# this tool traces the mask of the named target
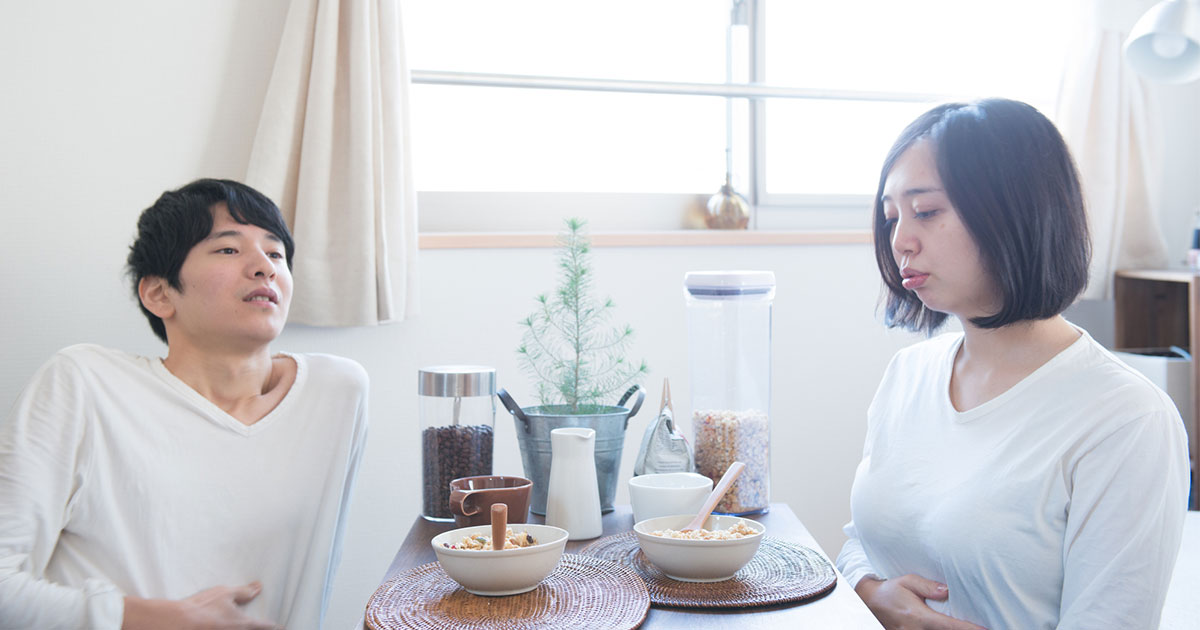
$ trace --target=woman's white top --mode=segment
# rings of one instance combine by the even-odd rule
[[[949,600],[927,602],[937,611],[993,629],[1156,628],[1180,542],[1189,484],[1189,463],[1185,432],[1178,413],[1167,395],[1084,333],[1081,338],[1003,394],[969,411],[957,412],[949,399],[950,377],[962,334],[946,334],[900,351],[892,360],[868,412],[867,438],[851,495],[852,521],[843,529],[849,538],[836,563],[853,586],[869,573],[885,579],[913,573],[948,585]]]
[[[0,628],[119,629],[123,614],[123,596],[180,599],[217,585],[237,586],[261,580],[262,594],[244,607],[247,613],[294,629],[319,628],[338,561],[348,502],[366,437],[367,377],[361,366],[347,359],[325,355],[291,354],[298,367],[294,384],[274,410],[251,426],[239,422],[170,373],[160,361],[85,344],[63,349],[39,370],[0,429]]]

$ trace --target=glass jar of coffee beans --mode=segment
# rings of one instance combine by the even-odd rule
[[[495,398],[495,372],[492,367],[449,365],[423,368],[419,372],[418,394],[422,440],[423,517],[432,521],[453,521],[449,506],[450,482],[456,478],[492,474]]]

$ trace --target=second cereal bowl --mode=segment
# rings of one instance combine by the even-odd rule
[[[469,592],[477,595],[494,596],[512,595],[532,590],[557,567],[567,541],[567,531],[557,527],[533,524],[514,524],[511,528],[514,533],[524,532],[534,537],[538,544],[517,549],[487,550],[452,549],[443,545],[455,544],[470,535],[491,536],[490,525],[468,527],[452,530],[434,537],[431,543],[443,570]]]
[[[753,520],[733,516],[713,515],[705,522],[704,528],[710,530],[726,530],[741,523],[756,533],[742,538],[706,540],[679,539],[652,535],[653,531],[678,530],[686,525],[695,515],[685,514],[648,519],[635,524],[634,530],[641,549],[647,559],[672,579],[691,582],[715,582],[730,579],[755,556],[765,532],[765,526]]]

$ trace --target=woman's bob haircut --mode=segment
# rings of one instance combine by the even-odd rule
[[[1046,117],[1027,104],[1005,99],[988,99],[970,103],[941,104],[920,116],[904,130],[890,150],[883,165],[874,202],[873,229],[876,259],[885,287],[885,325],[931,334],[945,322],[948,314],[927,309],[914,292],[904,289],[892,248],[891,227],[885,223],[882,197],[887,177],[900,156],[918,141],[929,140],[945,192],[981,253],[982,265],[1000,291],[1000,310],[992,315],[973,318],[969,321],[980,328],[998,328],[1017,322],[1046,319],[1059,314],[1072,304],[1087,285],[1091,248],[1078,173],[1062,136]]]

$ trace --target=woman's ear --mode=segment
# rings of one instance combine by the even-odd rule
[[[175,308],[170,299],[168,283],[165,278],[157,276],[145,276],[138,282],[138,295],[143,306],[149,311],[164,321],[174,314]]]

